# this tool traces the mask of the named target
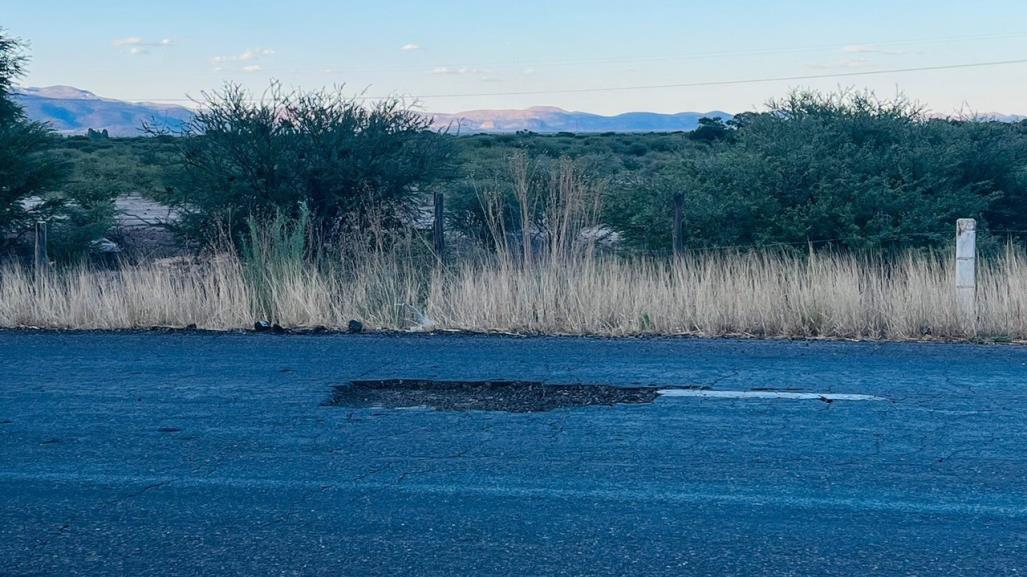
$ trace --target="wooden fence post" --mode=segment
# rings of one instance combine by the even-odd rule
[[[47,225],[45,221],[40,221],[35,224],[34,233],[34,242],[33,265],[35,271],[37,275],[45,273],[48,267],[49,263],[47,251]]]
[[[976,234],[976,221],[972,219],[957,219],[957,226],[955,274],[955,282],[957,305],[961,317],[965,320],[976,322],[976,252],[975,246]]]
[[[673,216],[672,233],[673,253],[675,257],[681,256],[684,252],[683,223],[683,194],[679,193],[674,195],[673,204]]]
[[[444,197],[443,192],[434,192],[434,212],[433,235],[433,246],[437,261],[440,265],[445,262]]]

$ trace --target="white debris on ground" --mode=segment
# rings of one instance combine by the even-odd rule
[[[167,227],[177,219],[178,213],[170,207],[137,194],[129,194],[115,199],[115,221],[117,233],[114,237],[117,241],[106,237],[94,240],[89,244],[93,253],[106,254],[122,253],[125,248],[131,248],[136,252],[158,257],[176,255],[185,252]],[[42,203],[42,199],[37,196],[22,199],[22,205],[27,209],[31,209]]]
[[[90,244],[90,249],[94,252],[106,254],[121,253],[122,249],[118,244],[106,238],[102,238],[92,241]]]
[[[118,226],[122,228],[149,228],[156,227],[171,223],[177,218],[177,214],[172,208],[150,199],[145,198],[137,194],[118,197],[115,201]]]
[[[846,393],[777,391],[769,390],[722,390],[700,389],[662,389],[657,392],[662,396],[669,397],[690,397],[728,399],[779,399],[802,400],[817,400],[825,402],[842,401],[881,401],[885,398],[870,395]]]
[[[407,311],[412,317],[413,325],[407,330],[411,332],[432,332],[438,325],[419,308],[408,303],[399,303],[398,306]]]
[[[122,241],[135,253],[148,255],[152,257],[165,257],[178,255],[188,251],[181,246],[167,226],[177,219],[178,213],[168,206],[136,194],[118,197],[115,202],[117,225]]]

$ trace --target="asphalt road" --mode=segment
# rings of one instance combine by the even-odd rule
[[[412,336],[315,336],[0,332],[0,575],[305,575],[488,576],[611,575],[994,576],[1027,574],[1027,348],[1015,346],[655,339],[627,340]],[[532,379],[555,383],[679,386],[704,385],[721,392],[769,388],[876,396],[884,401],[663,396],[650,403],[523,413],[325,406],[333,386],[353,379]]]

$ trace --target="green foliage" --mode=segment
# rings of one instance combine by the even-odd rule
[[[0,31],[0,246],[19,239],[40,220],[50,224],[48,254],[56,261],[69,261],[85,255],[93,241],[104,236],[114,224],[113,198],[121,191],[115,184],[125,182],[132,168],[98,163],[88,167],[65,151],[55,149],[65,145],[65,141],[56,136],[48,126],[27,120],[22,110],[11,98],[14,80],[22,74],[25,58],[21,51],[21,43]],[[105,131],[91,135],[90,140],[106,139]]]
[[[587,158],[572,159],[566,156],[556,159],[545,156],[528,157],[524,152],[515,152],[487,176],[479,175],[456,183],[450,190],[452,200],[448,202],[447,215],[449,225],[484,246],[505,251],[513,237],[519,238],[518,243],[523,244],[526,230],[536,248],[548,247],[549,251],[569,249],[574,243],[573,235],[597,223],[606,180]]]
[[[671,244],[672,216],[673,197],[684,189],[683,183],[688,181],[690,176],[686,171],[689,161],[678,158],[660,167],[625,175],[616,180],[606,201],[604,221],[622,236],[623,243],[628,249],[656,253],[669,251]]]
[[[709,142],[722,141],[727,139],[731,136],[730,129],[730,125],[726,124],[721,118],[717,117],[713,118],[704,117],[699,119],[699,126],[694,130],[689,133],[689,138],[694,141]]]
[[[36,221],[50,218],[59,213],[63,205],[60,199],[43,197],[63,180],[64,165],[47,151],[56,138],[45,125],[26,120],[21,108],[13,101],[12,92],[15,79],[22,75],[25,59],[20,41],[10,37],[0,30],[0,246],[7,244],[14,238],[28,230]]]
[[[73,262],[82,258],[88,253],[93,242],[106,236],[115,224],[114,207],[108,198],[100,202],[93,204],[78,201],[66,204],[59,219],[52,220],[48,236],[48,257],[57,262]]]
[[[177,159],[178,146],[171,137],[146,138],[142,137],[113,139],[104,137],[69,136],[57,143],[54,153],[67,161],[70,168],[69,179],[60,187],[63,193],[72,198],[82,198],[94,201],[100,198],[111,199],[120,195],[132,194],[157,195],[167,187],[167,170]]]
[[[246,220],[246,229],[241,241],[241,259],[245,281],[252,294],[257,313],[263,318],[276,321],[278,316],[274,306],[274,294],[279,282],[302,274],[305,264],[317,259],[310,258],[311,238],[312,233],[310,213],[306,206],[301,204],[295,217],[278,210],[267,218],[259,219],[251,214]]]
[[[402,107],[397,99],[366,106],[333,90],[301,94],[282,92],[276,84],[259,101],[252,101],[240,87],[229,85],[223,91],[206,95],[206,101],[179,140],[179,169],[169,180],[171,186],[159,197],[183,211],[182,232],[193,238],[203,238],[221,222],[227,223],[233,239],[239,239],[248,216],[264,217],[281,211],[295,217],[300,205],[308,207],[316,227],[342,230],[363,223],[370,215],[393,227],[415,213],[422,192],[446,175],[448,167],[448,139],[430,130],[428,118]]]
[[[685,230],[687,247],[827,243],[854,249],[892,249],[902,247],[939,245],[950,241],[956,217],[976,217],[983,228],[1027,230],[1027,211],[1023,210],[1027,184],[1027,142],[1022,126],[989,122],[964,122],[928,118],[919,107],[903,99],[883,102],[866,93],[822,94],[796,91],[783,100],[770,103],[768,112],[747,114],[733,120],[729,138],[711,141],[709,145],[645,175],[621,182],[606,218],[635,247],[666,250],[670,244],[670,196],[677,191],[685,195]]]
[[[22,76],[27,58],[23,51],[23,43],[19,40],[8,35],[0,28],[0,121],[7,122],[23,117],[22,109],[11,98],[15,80]]]
[[[308,246],[312,232],[311,228],[310,213],[305,205],[301,205],[296,217],[289,216],[282,212],[277,212],[270,219],[262,221],[253,216],[246,219],[246,234],[241,244],[243,261],[244,265],[258,269],[278,267],[290,267],[303,262],[308,256]]]
[[[84,136],[71,136],[60,139],[53,149],[53,154],[63,159],[68,168],[68,177],[49,196],[62,199],[64,206],[60,219],[53,220],[51,238],[51,256],[64,261],[81,258],[94,240],[111,235],[116,224],[114,200],[119,196],[134,194],[154,196],[164,188],[166,167],[173,162],[177,146],[166,138],[130,138],[112,139],[103,135],[103,131],[95,131]]]
[[[638,178],[637,174],[654,172],[658,167],[678,162],[683,154],[698,148],[681,133],[617,134],[583,134],[561,133],[550,135],[520,133],[516,134],[481,134],[454,138],[457,151],[456,162],[460,169],[460,177],[446,184],[447,219],[450,228],[468,237],[487,242],[491,237],[483,203],[483,196],[501,199],[501,215],[508,233],[520,234],[519,211],[514,195],[514,183],[510,176],[510,162],[519,156],[529,159],[534,167],[534,187],[543,188],[551,169],[559,159],[572,159],[577,167],[596,181],[624,181]]]
[[[212,98],[208,111],[184,137],[105,138],[102,133],[57,139],[44,128],[18,120],[28,146],[17,147],[11,135],[0,150],[0,171],[16,165],[33,178],[14,193],[4,188],[0,226],[11,232],[25,230],[36,218],[49,218],[71,248],[106,233],[114,195],[139,192],[184,209],[183,232],[195,239],[219,234],[226,219],[236,242],[248,234],[248,215],[267,223],[280,213],[295,219],[306,205],[314,229],[341,232],[374,222],[388,228],[421,221],[429,188],[445,191],[449,229],[490,246],[495,241],[488,218],[500,219],[507,234],[518,235],[522,227],[514,180],[510,176],[511,158],[522,157],[532,166],[531,190],[546,190],[551,169],[568,159],[593,181],[608,183],[602,222],[620,234],[622,248],[669,253],[673,196],[683,193],[686,247],[790,245],[804,249],[807,243],[869,250],[940,246],[950,242],[956,217],[977,217],[982,247],[998,246],[1005,237],[1027,238],[1027,129],[1027,124],[933,119],[907,100],[881,101],[866,93],[793,93],[762,112],[742,113],[728,122],[706,119],[694,133],[437,135],[426,132],[426,119],[390,103],[367,109],[334,93],[284,95],[274,92],[255,104],[236,88]],[[6,198],[38,196],[46,201],[30,209]],[[63,181],[58,156],[71,174]]]

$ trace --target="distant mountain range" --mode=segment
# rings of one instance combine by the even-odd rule
[[[721,111],[699,112],[684,112],[673,114],[666,114],[647,112],[632,112],[609,116],[564,110],[560,108],[539,106],[521,110],[479,110],[448,114],[433,114],[435,127],[449,128],[451,132],[460,134],[486,132],[497,133],[523,131],[542,133],[570,132],[581,133],[610,132],[656,132],[687,131],[695,129],[701,117],[715,117],[727,120],[731,118],[731,114]]]
[[[81,134],[91,129],[108,131],[109,136],[138,136],[143,134],[143,125],[148,124],[174,130],[180,128],[193,117],[193,112],[181,106],[151,103],[134,103],[98,97],[91,92],[68,86],[51,86],[42,88],[21,88],[15,94],[15,98],[22,106],[30,119],[50,123],[55,130],[63,134]]]
[[[49,123],[62,134],[81,134],[90,130],[107,130],[110,136],[137,136],[143,134],[144,123],[161,125],[171,129],[178,129],[194,115],[190,109],[181,106],[152,103],[135,103],[100,97],[91,92],[68,86],[52,86],[41,88],[21,88],[14,95],[31,119]],[[668,114],[634,112],[611,116],[569,111],[552,107],[535,107],[523,110],[479,110],[447,114],[431,114],[435,128],[448,128],[453,133],[465,134],[482,132],[499,133],[523,130],[541,133],[570,132],[652,132],[685,131],[696,128],[700,117],[712,116],[728,119],[731,115],[721,111]]]
[[[992,120],[1000,122],[1007,122],[1011,123],[1020,122],[1027,119],[1027,116],[1012,114],[990,113],[983,113],[978,116],[983,119]]]
[[[719,111],[666,114],[647,112],[632,112],[609,116],[565,110],[560,108],[539,106],[521,110],[476,110],[449,114],[443,113],[431,114],[434,128],[447,129],[453,134],[500,133],[527,131],[540,133],[655,132],[688,131],[695,129],[701,117],[732,118],[731,114]],[[31,119],[49,123],[61,134],[81,134],[90,130],[107,130],[110,136],[138,136],[144,134],[143,124],[160,126],[174,131],[180,128],[193,117],[193,111],[182,106],[154,103],[135,103],[100,97],[88,91],[68,86],[52,86],[41,88],[21,88],[14,94]],[[1008,122],[1024,120],[1024,116],[995,113],[983,113],[978,117]]]

